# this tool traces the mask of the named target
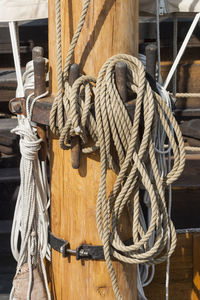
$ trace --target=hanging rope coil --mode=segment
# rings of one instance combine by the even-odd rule
[[[104,252],[108,268],[110,272],[116,297],[117,299],[121,299],[110,257],[110,249],[112,245],[116,251],[112,254],[119,260],[129,263],[159,263],[163,261],[173,253],[176,243],[176,236],[174,227],[171,221],[168,217],[165,201],[164,190],[164,186],[170,184],[180,176],[184,166],[184,146],[180,130],[172,114],[167,106],[157,94],[153,93],[148,83],[145,78],[145,73],[143,67],[140,62],[136,59],[126,55],[119,55],[116,57],[109,59],[102,68],[99,74],[97,81],[95,104],[95,108],[101,157],[101,178],[97,206],[97,224],[102,241],[104,245]],[[137,93],[135,111],[132,123],[128,114],[120,98],[114,83],[114,65],[119,58],[126,62],[130,73],[135,80],[128,83],[131,86],[137,87],[132,90]],[[162,124],[174,152],[174,164],[170,173],[164,178],[159,173],[154,147],[156,139],[156,126],[159,119]],[[111,140],[113,139],[115,145],[115,149],[119,158],[119,173],[109,199],[106,196],[106,176],[109,164],[111,153]],[[132,219],[132,229],[133,245],[127,247],[121,239],[119,233],[119,221],[124,209],[127,205],[131,207]],[[151,220],[146,232],[143,231],[140,221],[140,214],[139,189],[143,188],[148,192],[150,199],[150,205],[152,212]],[[170,248],[163,256],[159,256],[167,244],[168,238],[168,229],[170,232]],[[142,139],[139,129],[142,114],[144,121],[144,127]],[[155,241],[151,249],[148,249],[148,243],[154,233],[155,235]],[[174,129],[179,145],[176,144],[176,140],[171,131],[168,120]],[[150,167],[152,170],[153,175],[150,179]]]
[[[48,228],[49,224],[48,209],[49,191],[46,166],[46,162],[40,162],[38,158],[38,151],[40,151],[42,139],[38,138],[37,133],[37,129],[31,125],[31,119],[33,106],[37,99],[41,98],[49,92],[47,91],[42,95],[35,97],[30,106],[30,99],[33,94],[28,97],[26,101],[26,118],[22,115],[18,115],[18,126],[11,131],[20,136],[20,150],[21,154],[20,171],[20,176],[21,180],[19,192],[15,209],[11,234],[11,247],[13,255],[17,262],[17,268],[10,296],[10,300],[17,299],[27,299],[27,300],[39,298],[44,300],[51,299],[50,293],[48,288],[48,284],[44,262],[45,257],[50,257],[50,250],[48,242]],[[28,63],[24,77],[24,89],[34,89],[33,66],[33,61]]]
[[[29,282],[27,294],[27,299],[31,299],[33,270],[37,268],[43,277],[47,294],[49,300],[50,298],[44,263],[43,260],[47,254],[49,255],[48,242],[48,226],[49,224],[47,210],[47,179],[42,171],[38,158],[38,152],[40,148],[41,139],[38,139],[36,131],[32,128],[28,119],[21,115],[18,118],[18,126],[11,131],[20,136],[20,151],[22,156],[20,166],[21,183],[14,215],[11,236],[11,247],[13,255],[17,262],[16,278],[23,268],[24,264],[28,263],[29,277]],[[15,283],[10,296],[11,299],[16,296],[14,287]],[[19,250],[19,240],[21,241]]]
[[[90,0],[84,1],[83,10],[79,24],[68,53],[65,66],[62,73],[61,42],[60,0],[56,0],[58,75],[58,93],[54,101],[50,117],[50,126],[53,132],[60,134],[60,144],[63,149],[70,149],[70,139],[75,135],[79,135],[85,152],[93,151],[100,148],[101,176],[97,204],[97,226],[103,244],[106,263],[109,271],[116,299],[122,299],[117,282],[116,275],[112,265],[111,256],[111,247],[114,258],[127,263],[142,263],[155,264],[160,263],[170,257],[176,247],[176,233],[172,222],[168,216],[164,193],[165,187],[172,183],[179,177],[183,170],[185,161],[185,151],[181,132],[171,111],[159,95],[153,91],[145,77],[145,71],[143,65],[137,58],[124,54],[116,55],[108,59],[102,67],[96,79],[90,76],[81,76],[70,88],[68,80],[71,58],[85,19]],[[174,161],[172,169],[166,175],[160,172],[157,156],[158,150],[154,149],[157,144],[157,130],[158,123],[163,128],[174,155]],[[130,95],[136,95],[134,115],[132,119],[120,96],[115,83],[115,65],[119,62],[125,62],[127,66],[127,88]],[[122,241],[119,228],[121,216],[128,206],[132,224],[132,244],[128,246]],[[144,230],[141,223],[141,210],[139,195],[140,189],[145,190],[149,197],[149,206],[152,212],[149,226]],[[106,196],[106,182],[107,174],[109,167],[118,175],[109,197]],[[93,139],[93,146],[88,148],[88,139]],[[149,242],[152,238],[154,234],[153,244],[149,248]],[[66,121],[64,125],[64,112],[66,116]],[[169,239],[171,247],[167,247]],[[94,107],[94,114],[90,107]],[[58,129],[56,125],[56,119],[58,123]]]
[[[46,215],[46,209],[45,204],[40,193],[36,197],[34,194],[35,186],[35,182],[33,176],[37,179],[41,175],[40,171],[40,167],[38,165],[37,155],[40,148],[41,140],[37,138],[36,132],[32,130],[28,120],[22,116],[19,116],[19,125],[11,132],[15,133],[21,137],[20,142],[20,151],[22,156],[22,160],[20,166],[20,173],[24,175],[25,174],[29,174],[29,176],[21,176],[21,183],[18,204],[15,211],[14,223],[16,222],[17,226],[13,226],[12,235],[11,240],[19,240],[19,233],[22,237],[22,241],[21,252],[25,249],[28,239],[31,234],[34,216],[33,211],[37,201],[38,208],[41,214],[41,219],[38,225],[42,227],[37,231],[42,234],[41,238],[42,242],[42,251],[43,257],[46,253],[47,246],[48,244],[46,234],[48,231],[48,225],[46,221],[49,217]],[[19,260],[20,253],[16,242],[11,242],[13,254],[16,260]],[[19,217],[22,216],[22,210],[25,205],[27,208],[27,201],[31,203],[31,205],[26,212],[26,216],[23,215],[23,220]],[[46,198],[46,188],[40,186],[38,191],[44,191],[45,196]],[[27,196],[30,194],[32,198],[27,200]],[[23,190],[26,190],[25,194],[21,194]],[[29,225],[29,230],[27,230],[27,222]],[[43,229],[46,228],[44,233]],[[20,201],[24,201],[24,203]]]

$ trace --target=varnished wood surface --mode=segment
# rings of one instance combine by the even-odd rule
[[[100,1],[91,0],[87,16],[85,25],[80,36],[77,46],[75,50],[75,55],[74,59],[76,63],[80,64],[80,69],[86,73],[91,75],[96,76],[104,62],[110,57],[115,54],[124,53],[133,55],[137,55],[138,49],[138,0],[98,0]],[[74,32],[77,26],[83,1],[62,0],[63,19],[63,24],[64,48],[63,55],[66,56],[68,47]]]
[[[102,244],[99,237],[96,224],[96,204],[100,173],[100,162],[94,157],[87,157],[81,154],[81,165],[79,170],[73,170],[71,166],[71,159],[69,151],[62,151],[56,138],[52,136],[51,143],[51,222],[52,232],[56,235],[69,241],[72,249],[74,249],[84,242],[89,244],[98,245]],[[127,0],[122,1],[118,0],[105,1],[101,0],[97,1],[91,0],[91,2],[86,22],[75,52],[74,62],[80,63],[81,72],[96,76],[106,59],[115,54],[120,53],[125,53],[137,55],[138,39],[138,5],[137,1]],[[52,284],[53,298],[57,300],[102,299],[114,299],[110,278],[104,261],[86,261],[82,263],[73,257],[69,261],[67,258],[63,259],[61,255],[53,250],[52,257]],[[63,57],[66,57],[69,42],[77,25],[82,5],[82,1],[62,0],[62,11]],[[137,300],[137,291],[136,266],[127,266],[115,261],[114,265],[117,275],[119,285],[124,298],[128,300]],[[49,43],[51,88],[54,95],[57,89],[56,82],[56,71],[55,24],[55,13],[53,1],[49,1]],[[108,194],[111,189],[115,180],[115,175],[110,171],[107,180],[108,190]],[[125,230],[127,236],[129,231]]]
[[[200,234],[197,234],[193,236],[193,285],[192,296],[192,300],[199,300],[200,298],[200,257],[199,253],[200,249]]]
[[[195,234],[179,234],[177,246],[175,252],[171,257],[170,270],[169,300],[200,300],[200,295],[199,291],[200,289],[199,282],[200,282],[199,278],[200,266],[199,260],[200,242],[200,234],[199,233]],[[162,264],[156,266],[155,276],[152,283],[147,287],[145,289],[145,293],[148,299],[149,300],[165,300],[165,280],[166,264]]]

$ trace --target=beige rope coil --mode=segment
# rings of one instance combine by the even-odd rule
[[[164,192],[165,186],[171,184],[179,177],[183,170],[185,161],[185,151],[181,132],[171,111],[158,94],[154,93],[145,77],[145,71],[143,65],[137,58],[123,54],[116,55],[107,60],[100,71],[97,79],[89,76],[82,76],[76,80],[71,89],[68,82],[68,73],[73,52],[83,25],[90,0],[84,1],[83,10],[78,28],[72,41],[63,72],[61,68],[62,62],[61,57],[60,0],[56,0],[57,35],[58,51],[58,74],[59,90],[53,105],[50,118],[51,129],[56,133],[56,117],[58,121],[58,131],[60,135],[60,144],[63,149],[69,148],[71,136],[80,135],[83,149],[86,153],[100,148],[101,174],[97,205],[97,226],[103,244],[106,263],[109,271],[116,299],[122,299],[118,286],[115,272],[112,265],[111,254],[119,260],[128,263],[144,263],[155,264],[163,262],[173,253],[176,245],[176,233],[172,222],[169,218],[167,211]],[[174,157],[174,162],[171,170],[164,178],[159,172],[156,152],[154,148],[156,141],[156,128],[159,121],[171,145]],[[127,86],[129,93],[137,94],[134,116],[132,120],[118,92],[115,82],[115,64],[121,61],[127,63]],[[144,189],[149,193],[152,212],[151,220],[146,232],[142,229],[140,217],[141,210],[139,195],[140,189]],[[120,236],[119,229],[120,219],[126,207],[128,206],[132,222],[132,245],[126,246]],[[115,171],[118,175],[109,198],[106,197],[106,176],[109,168]],[[149,250],[148,243],[154,233],[155,239],[153,246]],[[88,147],[87,143],[89,136],[93,141],[93,147]],[[64,111],[60,108],[65,107],[66,121],[64,125]],[[91,111],[92,105],[95,109],[95,118]],[[170,245],[169,250],[166,246],[170,239]]]

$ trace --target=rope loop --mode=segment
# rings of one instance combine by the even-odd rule
[[[20,136],[20,151],[23,158],[28,160],[33,161],[37,158],[38,154],[38,152],[40,149],[42,140],[38,138],[36,134],[31,127],[30,123],[28,120],[28,119],[21,115],[18,119],[18,126],[12,130],[12,132]]]
[[[60,146],[64,149],[69,149],[71,140],[74,135],[79,135],[82,143],[82,152],[89,153],[99,149],[100,155],[101,171],[96,214],[98,231],[103,243],[105,260],[109,271],[116,299],[122,300],[110,254],[112,252],[115,258],[125,263],[154,264],[161,263],[172,255],[176,245],[176,235],[173,223],[168,215],[165,198],[165,187],[177,180],[183,170],[185,161],[185,153],[184,144],[181,132],[171,110],[162,98],[152,90],[146,78],[145,70],[141,62],[135,57],[125,54],[118,54],[108,59],[102,67],[96,79],[88,75],[84,75],[77,79],[71,88],[68,81],[70,64],[80,34],[84,24],[90,0],[85,0],[80,20],[68,52],[63,72],[62,70],[61,31],[60,0],[56,0],[57,40],[58,92],[53,104],[50,117],[50,127],[53,132],[60,133]],[[130,116],[126,105],[122,100],[115,83],[115,66],[119,61],[127,64],[127,83],[128,99],[135,103],[134,115]],[[130,234],[132,241],[130,245],[125,245],[121,232],[121,216],[126,213],[128,208],[130,219]],[[118,175],[109,196],[107,198],[107,179],[108,169],[111,169]],[[144,198],[151,213],[147,225],[144,218],[140,201],[141,190],[145,191]],[[165,154],[172,150],[174,158],[173,166],[170,171],[163,170],[160,166],[166,162]],[[170,148],[164,152],[164,141],[169,141]],[[160,138],[163,147],[158,147]],[[161,89],[163,94],[166,92]]]
[[[63,101],[64,103],[66,117],[67,121],[61,131],[60,136],[60,144],[61,148],[66,149],[70,149],[71,138],[76,135],[80,136],[82,142],[83,148],[88,142],[88,135],[87,124],[91,122],[94,126],[95,122],[94,118],[90,112],[90,110],[93,104],[94,86],[96,82],[95,78],[91,76],[87,76],[83,75],[75,81],[71,88],[66,82],[65,86],[67,89],[65,92]],[[91,133],[95,140],[98,139],[94,136],[95,132],[95,127]]]
[[[37,100],[47,95],[47,90],[45,93],[36,97],[32,100],[33,93],[28,96],[26,100],[26,117],[22,115],[18,115],[18,126],[11,131],[20,136],[20,150],[21,154],[20,171],[20,177],[21,179],[19,192],[15,209],[11,234],[11,247],[13,255],[17,262],[16,275],[13,282],[13,286],[10,295],[10,299],[16,299],[20,288],[16,283],[20,273],[27,265],[28,278],[24,280],[27,281],[27,295],[26,299],[30,300],[36,294],[37,284],[33,285],[34,278],[33,273],[35,268],[40,273],[42,289],[44,290],[45,298],[50,300],[51,296],[49,291],[44,261],[45,256],[49,258],[50,248],[48,244],[48,228],[49,224],[48,213],[48,202],[49,198],[46,162],[40,162],[38,156],[39,149],[40,151],[42,139],[38,138],[36,125],[31,122],[34,105]],[[34,79],[33,60],[27,64],[24,79],[24,90],[34,88]]]

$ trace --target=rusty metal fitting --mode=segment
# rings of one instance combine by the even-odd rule
[[[25,101],[25,99],[23,98],[14,98],[10,100],[9,103],[9,109],[11,113],[16,114],[21,114],[23,113],[23,109]]]

